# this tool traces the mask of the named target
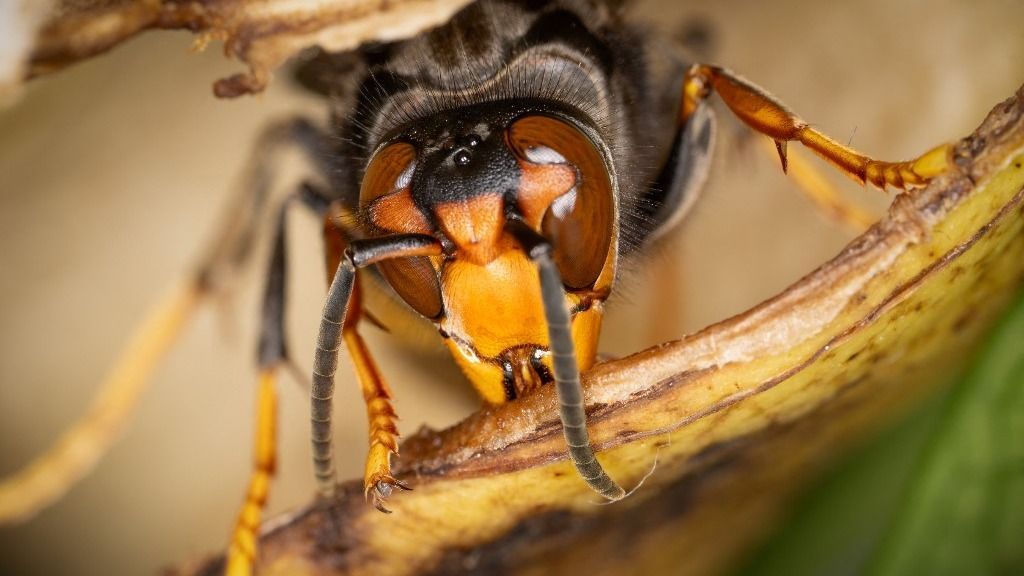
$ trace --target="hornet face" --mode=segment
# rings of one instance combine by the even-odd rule
[[[582,370],[593,365],[603,306],[615,271],[617,235],[614,190],[605,157],[576,112],[545,102],[498,102],[460,108],[413,123],[381,144],[369,163],[360,193],[360,217],[373,236],[420,234],[435,236],[444,248],[442,255],[381,262],[380,271],[397,293],[418,312],[435,323],[457,361],[486,400],[496,403],[510,400],[553,379],[538,275],[514,229],[524,226],[552,243],[553,254],[567,291],[565,298],[572,317],[572,336],[576,345],[578,367]]]

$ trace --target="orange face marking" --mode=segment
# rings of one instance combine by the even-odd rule
[[[549,342],[536,267],[512,237],[504,234],[496,245],[497,257],[482,266],[461,258],[447,262],[443,267],[441,287],[445,303],[445,314],[439,325],[450,337],[445,341],[454,358],[480,394],[489,403],[506,402],[504,372],[498,360],[504,356],[516,357],[516,352],[529,354],[528,350],[508,352],[514,348],[530,348],[546,350]],[[581,370],[589,369],[595,361],[603,309],[601,302],[595,301],[591,306],[575,315],[572,324],[572,335],[577,347],[577,362]],[[568,304],[573,307],[581,301],[582,296],[569,293]],[[517,392],[520,383],[532,382],[537,375],[517,378]],[[546,355],[540,360],[551,370],[550,357]],[[523,369],[522,363],[513,369]],[[533,386],[524,386],[524,392]]]
[[[496,247],[499,253],[497,257],[483,265],[461,258],[445,263],[442,274],[442,289],[445,299],[446,317],[442,324],[445,331],[471,344],[474,349],[473,354],[493,358],[498,356],[507,348],[524,344],[546,345],[547,334],[539,283],[536,268],[512,237],[505,235]]]
[[[576,346],[577,363],[581,372],[587,370],[593,366],[597,358],[598,344],[603,316],[603,303],[598,301],[593,303],[589,309],[577,313],[573,318],[571,329],[573,340]]]
[[[430,224],[413,200],[410,188],[406,187],[387,195],[382,196],[373,201],[366,210],[367,215],[373,225],[383,230],[398,233],[415,233],[428,234],[432,231]]]
[[[499,254],[498,241],[502,234],[505,220],[504,209],[504,198],[499,194],[485,194],[468,199],[440,204],[434,208],[439,225],[457,247],[457,257],[479,265],[484,265],[495,259]]]
[[[542,219],[556,198],[570,191],[576,183],[576,173],[573,168],[565,164],[535,164],[528,162],[520,161],[520,181],[517,193],[517,205],[526,223],[533,228],[539,230],[541,226]]]
[[[411,179],[416,163],[416,150],[410,143],[398,142],[387,146],[374,155],[365,173],[360,192],[360,203],[369,222],[383,230],[399,233],[430,233],[429,222],[413,200],[411,193]]]

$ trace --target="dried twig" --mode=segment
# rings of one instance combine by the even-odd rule
[[[29,77],[45,74],[106,51],[143,31],[152,29],[189,30],[198,34],[197,45],[202,47],[212,40],[223,40],[225,53],[246,63],[250,70],[218,81],[213,88],[218,96],[229,97],[263,91],[274,69],[306,47],[319,46],[332,52],[351,49],[365,42],[397,40],[444,22],[469,0],[245,0],[61,0],[55,9],[55,16],[42,26],[30,55],[26,72]]]

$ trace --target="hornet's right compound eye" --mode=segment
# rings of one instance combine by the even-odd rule
[[[411,191],[412,177],[416,168],[416,148],[407,142],[398,142],[388,145],[374,155],[365,172],[360,192],[360,205],[366,220],[381,231],[396,233],[429,233],[429,225],[418,206],[414,203]]]
[[[406,142],[397,142],[386,146],[374,155],[365,173],[360,192],[360,204],[364,219],[372,225],[374,235],[381,236],[399,233],[431,234],[431,225],[413,199],[411,187],[416,164],[417,151],[414,146]],[[437,271],[429,257],[418,256],[381,262],[377,267],[395,290],[412,308],[427,318],[437,318],[443,310]]]
[[[416,162],[416,151],[412,144],[404,142],[397,142],[384,147],[373,156],[365,172],[360,193],[360,204],[365,206],[382,196],[398,192],[409,186]]]

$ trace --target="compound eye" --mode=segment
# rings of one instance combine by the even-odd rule
[[[531,115],[516,120],[507,131],[508,144],[516,156],[521,170],[516,204],[527,223],[553,242],[555,260],[567,286],[574,289],[590,288],[594,285],[608,261],[615,229],[615,199],[608,169],[603,158],[589,137],[567,122],[551,116]]]
[[[412,177],[416,167],[416,150],[410,143],[398,142],[387,146],[375,154],[365,172],[360,193],[360,203],[365,219],[381,231],[399,233],[430,233],[429,224],[413,200],[411,189]]]
[[[410,143],[398,142],[387,146],[375,154],[365,172],[360,193],[360,205],[365,217],[376,229],[372,233],[379,235],[393,233],[430,233],[430,225],[413,200],[411,192],[412,176],[416,166],[416,150]],[[410,306],[425,317],[436,318],[443,312],[439,279],[430,258],[421,256],[377,263],[378,269],[393,288]]]
[[[398,142],[387,146],[374,155],[364,174],[360,195],[360,204],[365,206],[380,197],[401,191],[409,186],[413,172],[415,168],[416,150],[411,144],[404,142]]]

